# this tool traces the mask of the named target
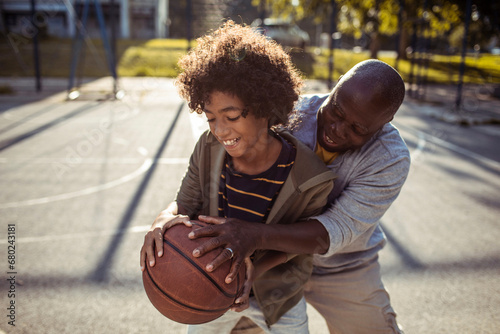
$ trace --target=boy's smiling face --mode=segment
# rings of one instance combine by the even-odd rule
[[[246,112],[247,109],[241,100],[236,96],[229,93],[215,91],[210,94],[208,101],[205,102],[204,110],[209,126],[211,132],[224,147],[227,152],[231,157],[244,159],[250,161],[259,157],[265,144],[268,139],[268,118],[254,118],[252,111]]]

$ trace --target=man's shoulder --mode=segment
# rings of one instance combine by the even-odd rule
[[[408,153],[408,149],[404,140],[400,134],[398,129],[391,123],[386,123],[382,128],[377,138],[379,142],[381,142],[384,146],[388,146],[389,151],[398,148]]]
[[[303,94],[305,95],[301,95],[298,101],[295,109],[300,112],[303,113],[315,113],[326,99],[328,98],[329,94]]]
[[[387,163],[394,163],[394,161],[407,161],[409,164],[410,158],[409,150],[404,140],[401,136],[398,129],[391,123],[387,123],[382,128],[359,152],[359,155],[355,154],[355,155],[364,160],[368,157],[372,157],[377,161],[387,161]],[[382,156],[387,158],[380,160]],[[368,162],[368,159],[364,162]]]
[[[385,161],[392,163],[396,160],[409,160],[410,154],[407,146],[396,127],[390,123],[386,123],[377,133],[377,134],[360,149],[353,151],[349,151],[343,154],[343,161],[349,166],[348,160],[355,164],[359,164],[364,166],[371,165],[375,162],[379,163]],[[385,159],[381,159],[381,157],[386,157]]]

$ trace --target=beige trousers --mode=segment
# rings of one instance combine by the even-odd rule
[[[380,271],[380,266],[377,260],[371,262],[356,269],[328,275],[313,275],[305,287],[305,293],[306,301],[316,309],[325,319],[331,334],[392,334],[401,332],[395,319],[396,315],[390,304],[390,298],[381,280]]]
[[[371,262],[353,270],[327,275],[313,275],[305,287],[305,293],[306,301],[316,309],[325,319],[331,334],[387,334],[402,333],[395,319],[396,315],[391,306],[389,296],[382,283],[380,273],[380,266],[376,258]],[[262,333],[259,329],[252,326],[251,320],[242,319],[231,333],[245,334]]]

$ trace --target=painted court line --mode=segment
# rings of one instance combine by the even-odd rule
[[[66,193],[57,195],[22,201],[13,202],[0,204],[0,209],[11,208],[43,204],[56,201],[65,200],[77,197],[91,194],[112,188],[125,183],[135,178],[144,173],[151,167],[153,163],[153,159],[149,158],[144,161],[141,167],[135,171],[116,180],[103,184],[73,192]]]
[[[148,231],[151,225],[146,225],[144,226],[136,226],[123,230],[112,230],[96,232],[80,233],[67,234],[59,235],[52,235],[32,237],[16,238],[16,243],[24,243],[45,242],[49,242],[66,240],[86,238],[93,238],[98,237],[111,236],[119,234],[130,233],[143,233]],[[8,240],[0,240],[0,244],[7,244]]]
[[[500,170],[500,163],[494,160],[488,158],[476,153],[456,145],[434,136],[418,130],[397,123],[397,128],[408,132],[418,137],[418,141],[417,148],[411,153],[412,159],[422,153],[425,147],[425,142],[429,142],[440,146],[444,148],[449,150],[480,162],[496,170]]]

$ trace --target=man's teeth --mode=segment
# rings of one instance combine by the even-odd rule
[[[234,145],[238,140],[238,138],[234,138],[236,139],[228,140],[223,141],[224,145],[231,146],[229,145]]]
[[[334,144],[332,143],[335,143],[331,140],[332,139],[327,136],[325,136],[328,143]]]

